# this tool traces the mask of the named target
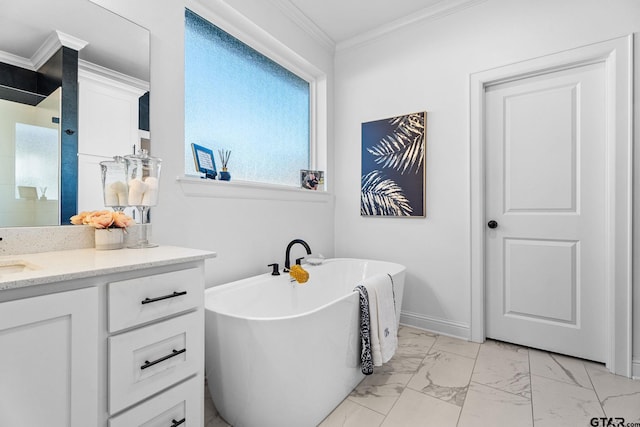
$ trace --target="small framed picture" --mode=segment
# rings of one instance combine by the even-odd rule
[[[324,171],[310,170],[300,170],[300,176],[301,188],[311,190],[324,191]]]
[[[213,153],[211,149],[193,143],[191,144],[194,158],[196,171],[200,172],[205,174],[205,178],[212,179],[216,179],[217,172]]]

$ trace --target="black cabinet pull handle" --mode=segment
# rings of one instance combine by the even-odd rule
[[[498,225],[497,221],[493,220],[490,220],[487,224],[489,228],[494,229],[498,227]]]
[[[181,350],[172,350],[172,353],[161,358],[153,361],[152,362],[146,361],[145,361],[144,365],[141,366],[140,369],[143,370],[157,364],[167,360],[178,355],[186,352],[186,348],[185,348]]]
[[[145,298],[145,300],[141,301],[141,304],[147,304],[163,300],[180,296],[188,294],[187,293],[187,291],[184,291],[180,292],[174,292],[171,294],[155,298]]]
[[[170,427],[176,427],[180,425],[185,423],[186,422],[186,418],[180,419],[182,420],[177,421],[174,419],[172,419],[172,423]]]

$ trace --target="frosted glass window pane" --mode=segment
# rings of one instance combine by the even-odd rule
[[[59,159],[58,130],[54,128],[48,128],[20,123],[16,123],[15,134],[16,147],[15,152],[15,165],[16,199],[20,198],[17,186],[23,186],[36,187],[39,197],[44,191],[48,200],[58,200],[58,184],[59,178],[58,171]]]
[[[309,169],[309,122],[310,106],[309,83],[192,12],[185,10],[185,174],[196,174],[191,147],[191,142],[213,149],[217,170],[221,170],[217,149],[225,149],[232,151],[228,167],[233,179],[300,186],[299,169]]]

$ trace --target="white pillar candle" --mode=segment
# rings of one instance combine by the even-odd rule
[[[154,206],[157,204],[158,194],[158,182],[157,178],[153,177],[148,177],[143,181],[147,186],[142,201],[142,205],[147,206]]]
[[[131,206],[138,206],[142,205],[143,198],[144,194],[147,189],[147,186],[141,179],[137,178],[129,181],[129,185],[128,204]]]
[[[115,206],[127,206],[128,202],[127,186],[124,182],[120,181],[116,181],[111,184],[109,188],[112,192],[116,194],[117,199]]]
[[[112,188],[108,187],[106,188],[105,189],[104,200],[105,206],[117,206],[118,204],[118,195]]]

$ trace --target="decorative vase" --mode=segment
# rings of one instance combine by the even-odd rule
[[[219,178],[220,180],[229,181],[231,177],[230,173],[228,172],[226,168],[223,168],[221,172],[219,174]]]
[[[125,156],[126,167],[128,178],[128,205],[136,207],[140,216],[141,232],[139,241],[135,244],[127,247],[140,249],[157,247],[159,245],[148,241],[148,225],[147,221],[149,208],[157,205],[159,189],[158,189],[162,159],[153,157],[144,149],[141,149],[139,155],[131,155]]]
[[[95,250],[107,250],[120,249],[124,247],[124,233],[122,228],[109,228],[105,229],[95,229]]]
[[[114,211],[123,211],[128,205],[128,187],[127,166],[124,157],[116,156],[110,161],[100,161],[104,202],[104,207],[112,207]]]

